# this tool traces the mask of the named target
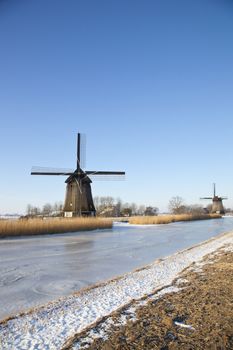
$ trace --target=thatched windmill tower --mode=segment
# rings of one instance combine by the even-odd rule
[[[220,197],[216,195],[216,185],[214,182],[213,187],[213,197],[204,197],[199,199],[205,199],[212,200],[212,209],[211,211],[212,213],[225,214],[225,212],[222,201],[228,199],[227,197]]]
[[[65,217],[80,216],[95,216],[95,212],[96,213],[92,196],[91,186],[92,180],[94,177],[106,175],[109,177],[109,175],[114,176],[120,176],[125,175],[125,172],[117,171],[93,171],[83,170],[83,161],[81,158],[81,144],[81,135],[82,134],[78,133],[77,144],[77,157],[76,170],[68,169],[56,169],[36,167],[32,167],[31,175],[60,175],[69,176],[66,180],[66,194],[64,206],[63,210]]]

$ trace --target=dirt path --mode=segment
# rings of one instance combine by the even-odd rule
[[[175,349],[190,350],[202,350],[206,349],[223,350],[233,350],[233,253],[222,250],[218,252],[205,258],[205,265],[194,264],[183,272],[181,278],[175,281],[174,288],[181,288],[178,292],[169,293],[160,297],[151,295],[140,302],[133,302],[119,312],[113,313],[110,318],[104,320],[91,329],[69,343],[66,349],[80,349],[84,348],[93,350],[128,349],[150,349],[171,350]],[[89,342],[90,338],[96,338],[93,343]]]

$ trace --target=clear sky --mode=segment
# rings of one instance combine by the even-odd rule
[[[127,174],[125,182],[95,182],[92,187],[93,195],[112,195],[125,201],[157,206],[164,211],[171,196],[180,195],[189,203],[199,203],[199,197],[212,193],[212,182],[216,181],[218,194],[229,196],[226,206],[233,207],[233,0],[39,0],[0,0],[0,175],[0,213],[11,212],[24,212],[27,203],[40,206],[45,203],[64,199],[65,186],[63,177],[48,177],[30,176],[31,166],[75,167],[76,134],[79,130],[87,135],[87,170],[125,170]]]

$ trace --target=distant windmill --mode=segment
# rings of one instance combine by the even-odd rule
[[[81,140],[81,135],[82,134],[78,133],[77,142],[77,159],[76,170],[68,169],[56,169],[36,167],[32,167],[31,175],[60,175],[69,176],[66,180],[66,195],[65,199],[64,208],[63,207],[65,217],[80,216],[95,216],[96,212],[92,196],[91,185],[93,177],[98,176],[107,175],[120,176],[125,175],[125,172],[119,171],[91,171],[83,170],[83,164],[84,158],[81,159],[81,151],[83,151]]]
[[[216,185],[214,182],[213,187],[213,197],[204,197],[199,199],[207,199],[212,200],[212,209],[211,211],[212,213],[225,214],[225,212],[222,201],[228,199],[227,197],[220,197],[216,195]]]

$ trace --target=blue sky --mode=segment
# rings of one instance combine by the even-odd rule
[[[0,150],[1,154],[0,195],[0,212],[23,212],[27,204],[39,205],[64,199],[65,190],[64,177],[30,177],[31,166],[75,167],[76,134],[79,130],[87,135],[87,170],[125,170],[127,174],[125,182],[95,182],[92,187],[93,195],[112,195],[125,201],[157,206],[164,211],[171,196],[180,195],[189,203],[199,203],[199,196],[208,195],[212,192],[212,182],[216,182],[218,194],[229,196],[226,206],[233,207],[232,153],[233,107],[233,2],[229,0],[91,0],[39,0],[0,0]]]

